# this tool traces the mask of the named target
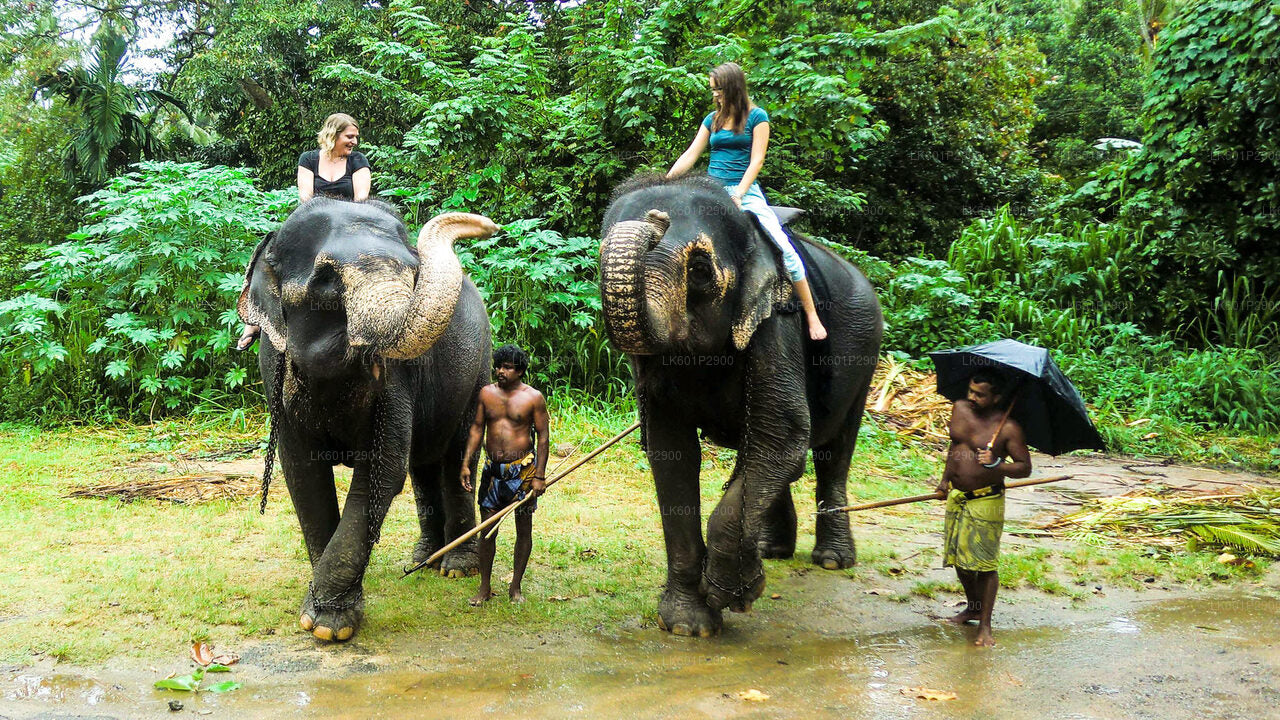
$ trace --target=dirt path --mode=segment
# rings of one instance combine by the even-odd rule
[[[407,640],[392,654],[377,653],[359,639],[340,647],[319,646],[301,633],[238,649],[244,658],[231,675],[244,686],[231,694],[194,694],[152,690],[152,682],[171,671],[190,672],[185,656],[115,662],[95,668],[65,667],[52,661],[0,669],[0,718],[128,718],[190,715],[220,718],[452,718],[461,716],[683,718],[764,717],[1008,718],[1230,718],[1274,716],[1280,692],[1280,571],[1254,583],[1204,591],[1152,589],[1140,592],[1112,589],[1077,602],[1028,590],[1001,593],[996,619],[998,647],[986,651],[969,645],[975,629],[940,624],[932,616],[953,611],[951,594],[928,600],[908,592],[919,581],[954,579],[951,572],[937,567],[912,577],[855,576],[770,564],[768,591],[781,597],[758,602],[752,614],[727,616],[724,635],[711,640],[679,638],[633,623],[613,632],[531,634],[514,627],[509,636],[489,637],[463,626],[439,636]],[[1276,478],[1110,458],[1057,460],[1038,456],[1037,475],[1075,473],[1069,494],[1050,484],[1010,496],[1009,519],[1028,524],[1071,510],[1085,494],[1118,494],[1154,482],[1190,490],[1221,490],[1225,484],[1278,485]],[[248,460],[173,469],[182,473],[255,471]],[[922,687],[956,694],[955,700],[927,701],[902,693]],[[738,696],[750,689],[769,697],[756,702]],[[180,712],[169,711],[170,699],[185,704]],[[937,542],[927,534],[913,539],[923,545]]]

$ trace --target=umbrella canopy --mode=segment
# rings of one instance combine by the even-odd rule
[[[1006,399],[1013,393],[1016,402],[1010,415],[1022,426],[1028,445],[1051,455],[1087,448],[1105,450],[1104,442],[1089,417],[1083,401],[1074,387],[1053,361],[1046,349],[1007,339],[929,354],[937,370],[937,390],[951,401],[966,397],[970,378],[981,368],[994,369],[1010,380],[1004,392]]]

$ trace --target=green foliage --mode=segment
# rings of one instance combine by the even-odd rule
[[[160,162],[139,163],[138,170],[112,179],[105,188],[87,197],[87,224],[27,268],[34,272],[26,293],[0,304],[0,347],[10,386],[31,387],[49,411],[100,414],[153,414],[159,411],[188,411],[200,404],[222,405],[246,392],[249,359],[231,354],[228,347],[240,325],[234,307],[249,256],[262,234],[277,226],[293,202],[292,192],[264,193],[255,189],[246,170]],[[23,415],[32,408],[10,408]]]
[[[145,116],[167,105],[186,113],[186,106],[175,97],[158,89],[145,90],[132,87],[121,80],[127,52],[127,38],[112,32],[100,32],[95,39],[92,59],[86,66],[57,71],[39,78],[36,87],[39,92],[64,98],[79,114],[76,128],[63,151],[65,176],[89,187],[99,187],[110,174],[142,158],[155,157],[161,148]]]
[[[504,233],[458,248],[458,257],[484,297],[497,345],[510,342],[521,346],[533,356],[529,373],[531,383],[544,389],[572,387],[605,402],[617,402],[627,393],[624,355],[610,347],[602,328],[600,299],[596,282],[598,241],[587,237],[568,237],[542,227],[542,220],[518,220],[504,225]]]
[[[1187,6],[1161,35],[1148,85],[1144,114],[1146,123],[1145,150],[1134,163],[1130,181],[1138,190],[1130,202],[1141,202],[1157,211],[1153,220],[1161,232],[1154,236],[1150,252],[1158,271],[1154,299],[1164,310],[1166,327],[1188,327],[1202,312],[1207,300],[1232,289],[1237,277],[1247,278],[1258,302],[1272,298],[1280,272],[1280,253],[1275,252],[1275,239],[1280,236],[1280,152],[1276,127],[1280,117],[1280,8],[1271,0],[1207,0]]]

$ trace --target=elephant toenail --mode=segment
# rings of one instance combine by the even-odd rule
[[[313,635],[320,640],[328,641],[332,641],[334,637],[332,629],[324,626],[317,626],[313,631]]]
[[[824,569],[832,570],[839,569],[839,562],[834,559],[828,558],[823,561],[822,565]]]
[[[304,631],[311,631],[314,626],[314,619],[304,613],[300,615],[299,624]]]
[[[704,627],[699,630],[699,637],[706,638],[714,637],[715,633],[713,629],[708,627]]]
[[[673,634],[680,636],[692,636],[692,630],[687,624],[681,623],[677,623],[672,629]]]
[[[354,628],[350,627],[344,627],[339,630],[336,636],[337,640],[341,641],[345,641],[351,638],[354,633]]]

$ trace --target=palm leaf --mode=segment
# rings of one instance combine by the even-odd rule
[[[1227,545],[1252,554],[1280,557],[1280,540],[1261,536],[1239,527],[1233,526],[1198,525],[1188,528],[1203,539]]]

